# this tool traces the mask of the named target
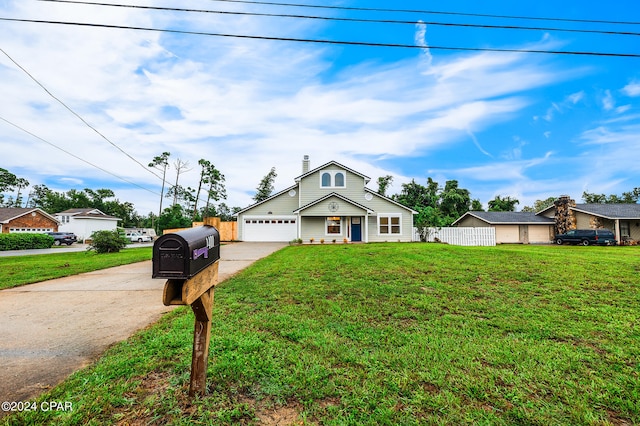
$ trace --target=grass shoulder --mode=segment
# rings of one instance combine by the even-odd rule
[[[73,275],[127,264],[150,260],[152,256],[152,247],[140,247],[138,248],[128,248],[117,253],[99,254],[92,251],[82,252],[70,252],[8,257],[0,257],[0,289],[4,289]]]

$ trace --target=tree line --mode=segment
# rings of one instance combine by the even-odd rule
[[[221,201],[227,198],[224,175],[211,161],[204,159],[198,160],[199,173],[198,186],[194,188],[181,185],[180,178],[192,169],[188,161],[177,158],[170,164],[170,152],[164,152],[152,159],[148,166],[162,173],[162,186],[157,214],[151,213],[145,216],[138,214],[132,202],[121,202],[110,189],[72,189],[65,192],[56,192],[43,185],[35,185],[29,190],[30,182],[0,167],[0,207],[38,207],[52,215],[73,208],[95,208],[107,214],[121,218],[123,227],[154,228],[158,231],[174,228],[190,227],[193,221],[199,221],[206,217],[216,216],[225,221],[235,220],[235,214],[242,208],[229,206]],[[387,192],[393,181],[393,177],[389,175],[377,178],[378,193],[416,211],[413,224],[419,228],[449,226],[468,211],[484,211],[483,206],[479,199],[472,199],[470,191],[460,187],[457,180],[447,180],[443,186],[428,176],[425,186],[413,181],[402,184],[399,193],[388,196]],[[582,198],[585,203],[637,203],[640,198],[640,186],[620,195],[608,195],[583,192]],[[268,199],[275,189],[276,168],[272,167],[259,183],[253,201],[258,202]],[[488,211],[515,211],[519,201],[515,197],[498,195],[487,202]],[[533,206],[524,206],[521,211],[537,212],[553,204],[555,197],[550,197],[544,200],[537,200]],[[167,182],[167,173],[173,167],[175,178]],[[171,199],[170,206],[163,203],[164,199]]]

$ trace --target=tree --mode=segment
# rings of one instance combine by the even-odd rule
[[[441,214],[446,224],[443,226],[448,226],[464,214],[470,210],[471,204],[470,193],[467,189],[458,188],[458,180],[450,180],[445,183],[445,186],[440,195],[439,205]]]
[[[627,203],[632,204],[637,203],[640,198],[640,187],[637,187],[632,190],[628,192],[623,192],[621,197],[614,194],[607,196],[604,194],[597,194],[593,193],[583,192],[582,198],[585,203],[610,204]]]
[[[178,158],[174,163],[174,166],[176,170],[176,177],[173,194],[173,205],[176,205],[178,200],[178,195],[180,194],[180,190],[178,189],[179,185],[179,179],[180,175],[184,172],[190,171],[189,166],[189,161],[184,161]]]
[[[5,205],[4,200],[4,196],[3,192],[13,190],[17,180],[17,176],[14,174],[3,168],[0,168],[0,206]],[[14,204],[11,199],[8,204]]]
[[[195,221],[198,212],[197,207],[201,191],[203,184],[207,184],[212,177],[213,174],[215,174],[215,166],[212,165],[210,161],[203,159],[199,159],[198,163],[201,167],[200,179],[198,184],[198,188],[196,192],[193,211],[193,215],[192,220]]]
[[[529,212],[536,213],[541,211],[553,205],[555,200],[556,200],[556,197],[548,197],[547,199],[543,200],[537,200],[535,201],[533,206],[526,206],[522,208],[523,213],[524,212]]]
[[[28,187],[30,183],[29,182],[29,181],[23,178],[18,178],[15,180],[14,187],[16,188],[17,192],[16,199],[14,205],[17,207],[22,207],[21,190]]]
[[[381,195],[387,197],[386,193],[388,188],[392,183],[393,182],[393,178],[391,175],[387,175],[383,177],[378,177],[377,184],[378,184],[378,188],[377,193]]]
[[[277,177],[276,168],[272,167],[269,173],[263,177],[259,184],[256,190],[256,194],[253,198],[254,201],[259,202],[263,201],[270,197],[275,188],[274,185],[275,178]]]
[[[218,201],[221,199],[226,199],[227,197],[225,185],[225,176],[218,170],[212,165],[210,170],[206,178],[206,182],[209,186],[207,193],[207,200],[205,210],[208,211],[211,200]]]
[[[437,207],[437,197],[438,185],[430,178],[428,178],[428,187],[416,183],[414,179],[409,183],[401,185],[401,194],[395,194],[392,199],[416,211],[420,208],[425,207]]]
[[[488,211],[495,211],[510,212],[515,211],[515,205],[520,203],[518,199],[513,199],[509,196],[502,198],[499,194],[493,200],[488,201]]]
[[[152,161],[148,165],[148,167],[158,168],[156,169],[162,170],[162,186],[161,190],[160,199],[159,211],[158,216],[160,216],[162,212],[162,203],[164,195],[164,191],[166,179],[166,171],[169,165],[168,160],[170,153],[168,152],[164,152],[159,156],[154,157]],[[158,229],[155,230],[158,231]]]
[[[479,199],[473,199],[471,205],[471,211],[484,211],[483,206]]]
[[[190,227],[192,223],[190,217],[185,215],[185,211],[181,205],[175,204],[170,207],[166,208],[162,214],[158,219],[158,224],[159,230]]]

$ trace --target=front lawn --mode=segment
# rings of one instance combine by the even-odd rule
[[[259,262],[216,288],[208,376],[209,394],[192,402],[187,399],[194,315],[186,308],[173,311],[157,324],[111,349],[101,360],[38,399],[73,403],[73,411],[25,413],[4,419],[5,424],[256,424],[269,420],[282,423],[343,425],[450,424],[514,424],[619,425],[640,423],[640,250],[635,247],[507,246],[470,248],[433,244],[381,244],[290,246]]]

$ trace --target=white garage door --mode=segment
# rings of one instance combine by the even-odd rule
[[[267,218],[244,218],[243,241],[279,241],[286,242],[297,238],[297,228],[296,217],[271,217]]]

